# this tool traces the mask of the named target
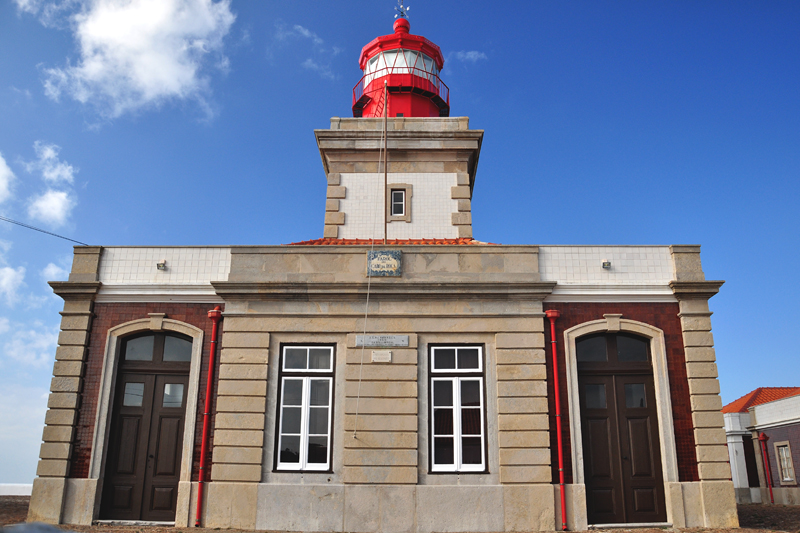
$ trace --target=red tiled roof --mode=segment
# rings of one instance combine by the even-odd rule
[[[390,239],[386,241],[385,245],[469,245],[492,244],[479,241],[469,238],[458,238],[454,239]],[[317,239],[291,243],[288,245],[313,245],[317,246],[328,245],[384,245],[383,239],[348,239],[326,238]]]
[[[722,412],[726,413],[747,412],[749,407],[793,396],[800,394],[800,387],[760,387],[723,407]]]

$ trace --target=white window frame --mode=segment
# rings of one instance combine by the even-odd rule
[[[454,346],[432,346],[430,353],[430,408],[429,412],[430,464],[431,473],[464,472],[484,473],[487,469],[486,448],[485,407],[486,409],[483,364],[483,347],[479,345],[458,345]],[[467,437],[480,437],[481,447],[481,464],[463,464],[461,414],[462,409],[461,394],[461,382],[472,381],[479,383],[479,397],[480,435],[467,435]],[[435,382],[451,382],[453,395],[453,435],[434,434],[435,429],[434,424],[434,386]],[[450,437],[454,438],[453,463],[436,463],[435,450],[435,437]],[[458,368],[458,352],[462,349],[478,349],[478,368],[472,369]],[[456,369],[439,369],[435,368],[437,350],[456,350]]]
[[[330,471],[331,467],[332,447],[333,378],[334,350],[332,346],[309,345],[309,346],[287,345],[281,347],[281,366],[280,395],[278,405],[275,457],[275,471]],[[316,407],[310,405],[311,399],[311,381],[324,381],[328,383],[328,394],[327,407],[328,411],[326,443],[327,448],[326,461],[322,463],[309,463],[307,458],[309,437],[318,437],[323,435],[309,433],[310,410]],[[284,407],[293,407],[284,405],[286,385],[287,381],[302,381],[300,434],[284,434],[283,429],[284,420],[283,413]],[[306,369],[286,369],[286,349],[327,349],[330,353],[330,366],[326,369],[308,369],[308,351]],[[300,453],[298,462],[282,462],[281,457],[281,449],[284,436],[300,436]]]
[[[392,188],[390,191],[391,197],[390,202],[390,206],[391,216],[395,217],[401,217],[405,216],[406,212],[406,193],[405,189]],[[395,202],[395,194],[399,194],[401,198],[399,202]],[[395,206],[400,204],[401,208],[400,212],[395,212]]]
[[[789,441],[782,441],[780,442],[774,442],[774,448],[776,457],[776,461],[778,468],[778,472],[781,485],[796,485],[796,471],[793,463],[791,447]],[[791,476],[787,474],[786,463],[787,461]],[[786,450],[786,454],[784,457],[781,450]]]

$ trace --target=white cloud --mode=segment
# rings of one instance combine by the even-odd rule
[[[5,266],[0,268],[0,295],[4,296],[8,305],[13,305],[18,299],[17,291],[24,285],[24,280],[26,269],[22,266],[16,268]]]
[[[15,178],[15,176],[7,164],[1,153],[0,154],[0,205],[11,197],[11,186]]]
[[[3,346],[3,358],[14,360],[27,365],[42,367],[50,363],[54,355],[58,338],[58,327],[48,328],[40,324],[34,324],[32,328],[26,328],[20,324],[16,324],[10,338]]]
[[[71,165],[58,159],[58,155],[61,149],[60,146],[53,144],[47,144],[42,141],[38,140],[34,144],[34,149],[38,158],[37,160],[26,164],[26,169],[30,172],[36,170],[40,171],[44,180],[51,183],[56,184],[62,181],[71,184],[74,182],[74,174],[78,171]]]
[[[306,40],[309,44],[310,52],[313,57],[309,57],[301,63],[302,67],[327,79],[334,80],[338,78],[331,67],[330,59],[340,54],[343,50],[336,46],[329,48],[325,46],[325,41],[312,30],[297,24],[290,27],[280,20],[276,25],[276,31],[274,35],[274,46],[267,50],[268,57],[274,61],[277,54],[276,49],[287,46],[289,40]]]
[[[462,62],[468,62],[475,63],[481,60],[487,60],[488,58],[486,54],[482,52],[476,51],[459,51],[454,54],[456,59]]]
[[[313,59],[309,58],[301,64],[303,67],[309,70],[316,72],[321,76],[325,78],[333,80],[336,79],[336,75],[332,72],[329,66],[325,65],[321,65],[316,63]]]
[[[284,23],[280,22],[276,24],[277,30],[275,35],[276,39],[282,41],[292,37],[299,37],[306,38],[312,41],[312,43],[318,46],[322,46],[324,44],[324,40],[319,37],[316,33],[300,25],[295,25],[290,28],[288,28]]]
[[[62,281],[67,279],[68,275],[68,271],[65,269],[53,263],[49,263],[41,272],[41,276],[46,281]]]
[[[95,105],[102,117],[113,118],[148,107],[158,106],[170,100],[193,99],[207,110],[208,78],[202,73],[209,57],[217,58],[209,63],[224,66],[223,41],[235,19],[228,0],[82,0],[80,10],[70,16],[71,27],[79,48],[79,57],[75,65],[68,61],[65,67],[44,69],[45,94],[57,101],[64,94],[82,103]],[[18,4],[41,4],[33,0],[17,0]],[[55,4],[51,0],[43,3],[47,6]],[[20,7],[29,13],[34,10]],[[45,12],[42,6],[37,13]]]
[[[10,327],[10,320],[4,317],[0,317],[0,334],[3,334],[9,331]]]
[[[31,14],[38,17],[41,23],[47,27],[61,27],[65,25],[64,14],[73,9],[79,0],[62,0],[58,1],[48,0],[15,0],[19,11]]]
[[[61,226],[66,222],[76,204],[69,192],[49,189],[44,193],[32,198],[28,207],[28,215],[32,218],[56,226]]]

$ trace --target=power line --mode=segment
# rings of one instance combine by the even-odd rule
[[[24,227],[30,229],[53,236],[69,241],[85,246],[89,246],[88,244],[66,237],[32,226],[23,223],[18,221],[13,220],[3,216],[0,216],[0,220],[4,221]]]

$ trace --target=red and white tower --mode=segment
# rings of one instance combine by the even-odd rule
[[[448,117],[450,112],[449,89],[438,76],[444,65],[444,59],[439,47],[424,37],[409,33],[410,25],[405,13],[407,9],[400,5],[398,17],[394,23],[394,33],[376,38],[363,48],[359,60],[359,65],[363,72],[363,76],[353,89],[353,117],[382,117],[384,113],[384,82],[386,82],[388,107],[387,117]]]

